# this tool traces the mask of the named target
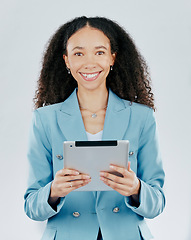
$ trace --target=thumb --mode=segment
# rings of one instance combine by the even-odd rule
[[[128,165],[127,170],[130,171],[131,171],[130,164],[131,166],[131,162],[129,161],[128,160]]]

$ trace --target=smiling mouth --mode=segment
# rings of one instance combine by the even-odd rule
[[[100,72],[92,73],[80,73],[84,80],[88,81],[92,81],[97,79],[101,72],[100,70]]]

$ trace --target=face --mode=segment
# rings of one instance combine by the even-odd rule
[[[97,29],[86,26],[78,31],[69,38],[67,45],[67,55],[63,55],[66,65],[70,70],[73,76],[78,84],[78,89],[94,90],[99,88],[106,87],[106,78],[108,75],[110,70],[110,66],[114,65],[115,54],[111,54],[111,50],[110,41],[103,32]]]

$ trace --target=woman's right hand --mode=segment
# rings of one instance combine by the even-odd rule
[[[53,181],[51,185],[51,189],[49,199],[50,204],[51,202],[55,202],[61,197],[65,197],[67,194],[76,189],[86,185],[91,181],[91,177],[90,176],[86,174],[82,174],[77,171],[73,169],[71,169],[63,168],[57,172]]]

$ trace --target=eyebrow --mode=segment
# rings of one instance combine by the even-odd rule
[[[84,49],[84,47],[77,46],[73,48],[72,51],[77,50],[75,49],[79,50]],[[96,46],[95,49],[100,49],[102,48],[106,50],[108,49],[104,46]]]
[[[108,49],[104,46],[99,46],[95,47],[95,49],[99,49],[102,48],[107,50]]]
[[[85,49],[83,47],[77,46],[73,48],[72,51],[76,50],[76,49],[80,50],[81,49]]]

